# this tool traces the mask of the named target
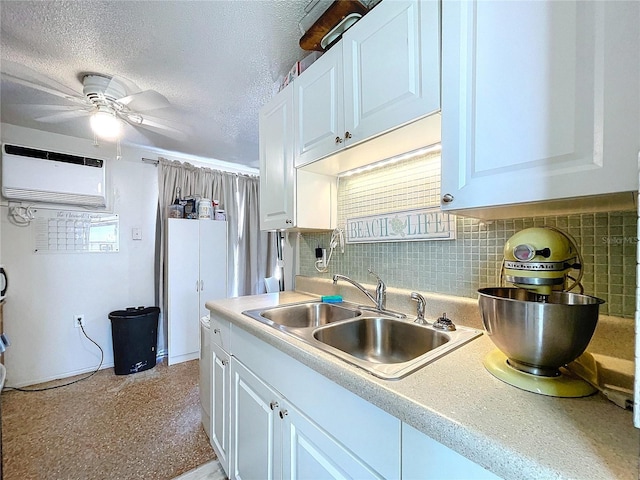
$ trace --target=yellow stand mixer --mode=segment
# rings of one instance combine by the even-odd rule
[[[500,274],[500,282],[507,281],[515,286],[479,289],[479,306],[485,330],[498,349],[490,353],[482,362],[489,372],[506,383],[531,392],[552,396],[567,397],[580,397],[594,394],[596,389],[564,368],[583,353],[591,339],[597,323],[599,306],[604,300],[582,294],[582,259],[574,240],[570,235],[554,227],[536,227],[522,230],[511,237],[504,246],[504,258]],[[569,275],[574,270],[578,272],[575,279]],[[581,293],[570,293],[577,286]]]

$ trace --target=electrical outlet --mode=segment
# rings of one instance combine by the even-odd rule
[[[84,315],[82,314],[77,314],[75,315],[74,316],[74,325],[76,328],[80,328],[80,326],[83,326],[84,328],[85,324]]]

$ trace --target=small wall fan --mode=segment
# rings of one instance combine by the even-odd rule
[[[179,140],[184,140],[185,136],[184,132],[170,125],[169,121],[156,116],[151,116],[148,112],[170,107],[170,103],[164,96],[153,90],[141,90],[134,84],[124,78],[95,73],[81,75],[83,88],[82,96],[52,80],[44,82],[43,76],[34,72],[24,78],[2,71],[2,78],[7,81],[29,87],[64,99],[73,105],[33,105],[37,112],[34,118],[37,122],[52,123],[65,121],[84,116],[89,116],[92,129],[98,137],[108,139],[119,139],[124,121],[133,127],[145,129]],[[29,76],[35,77],[36,81],[29,80]]]

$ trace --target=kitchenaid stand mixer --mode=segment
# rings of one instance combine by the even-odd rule
[[[522,230],[511,237],[505,245],[500,277],[501,286],[505,281],[515,286],[479,289],[479,305],[484,328],[498,349],[486,356],[483,363],[490,373],[506,383],[531,392],[552,396],[567,397],[581,397],[595,393],[596,389],[585,381],[575,376],[564,367],[582,354],[590,341],[597,323],[599,306],[603,300],[582,293],[582,259],[574,240],[570,235],[554,227],[536,227]],[[569,274],[573,271],[578,272],[575,278]],[[581,293],[571,293],[577,287]]]

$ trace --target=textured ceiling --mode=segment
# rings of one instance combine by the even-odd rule
[[[126,126],[124,142],[258,167],[258,110],[275,92],[274,85],[293,63],[307,54],[297,46],[301,34],[297,25],[309,0],[121,1],[50,1],[0,1],[1,32],[0,69],[5,73],[66,92],[82,95],[81,77],[87,72],[125,77],[143,90],[155,90],[167,98],[172,106],[154,111],[153,115],[171,122],[187,135],[183,140],[176,140],[148,130]],[[3,78],[0,91],[2,122],[56,133],[93,139],[86,116],[52,124],[34,120],[43,114],[46,105],[70,105],[69,100]]]

